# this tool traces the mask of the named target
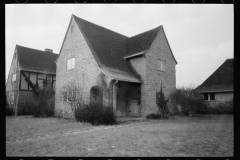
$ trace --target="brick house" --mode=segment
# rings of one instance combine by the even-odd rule
[[[176,89],[176,72],[175,67],[177,62],[173,54],[162,26],[150,30],[132,37],[128,37],[115,32],[72,15],[56,62],[57,67],[56,76],[57,80],[56,84],[55,105],[55,115],[59,116],[68,117],[74,116],[71,112],[71,104],[72,100],[79,96],[74,92],[74,88],[66,90],[67,86],[73,85],[81,90],[81,97],[84,104],[99,102],[106,106],[112,107],[117,116],[144,116],[157,111],[156,98],[156,92],[160,92],[161,83],[166,96]],[[170,111],[173,112],[173,110],[170,106]],[[170,104],[172,102],[170,98]]]
[[[199,86],[195,89],[196,92],[202,95],[203,98],[206,103],[213,107],[217,104],[219,103],[228,101],[233,99],[234,94],[233,81],[233,71],[234,59],[228,59],[211,75]]]
[[[17,45],[16,44],[15,50],[12,61],[6,85],[6,93],[7,99],[11,107],[13,107],[15,111],[15,115],[17,114],[18,106],[19,102],[29,101],[33,100],[33,93],[32,89],[25,79],[24,75],[31,79],[30,80],[33,84],[37,84],[35,83],[38,82],[40,89],[43,85],[43,80],[46,79],[51,82],[52,82],[53,88],[54,90],[55,88],[56,76],[56,64],[53,62],[57,59],[57,54],[52,53],[52,50],[48,49],[45,49],[45,51],[42,51]]]

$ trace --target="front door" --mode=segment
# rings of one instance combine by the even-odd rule
[[[129,101],[129,108],[128,106],[129,110],[130,111],[128,111],[130,116],[138,116],[139,114],[139,110],[138,112],[139,107],[138,104],[138,100],[132,99]]]
[[[130,116],[140,116],[140,104],[139,100],[140,102],[139,96],[136,89],[132,90],[131,90],[127,92],[127,115]]]

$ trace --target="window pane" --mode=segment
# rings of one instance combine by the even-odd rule
[[[162,61],[162,71],[165,71],[166,69],[166,62],[164,61]]]
[[[24,75],[23,77],[23,73],[22,72],[21,79],[21,89],[26,90],[28,90],[28,85],[27,80],[26,82]],[[24,73],[28,78],[29,74],[28,72],[24,72]]]
[[[208,94],[204,94],[204,100],[208,100]]]
[[[36,83],[37,74],[35,73],[30,73],[30,80],[33,84],[37,84]]]
[[[39,88],[43,89],[43,80],[38,80],[38,82]]]
[[[75,68],[75,58],[72,58],[71,67],[71,68]]]
[[[214,93],[211,93],[210,96],[210,100],[215,100],[215,96]]]
[[[48,81],[52,81],[52,75],[49,75],[48,73],[47,78]]]
[[[55,89],[56,81],[53,81],[53,89],[55,92]]]
[[[12,77],[12,82],[16,81],[16,74],[13,74]]]
[[[71,69],[71,61],[70,58],[67,62],[67,70]]]
[[[46,74],[38,74],[38,79],[46,79]]]

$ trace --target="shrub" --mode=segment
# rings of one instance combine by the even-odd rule
[[[191,115],[197,113],[202,113],[206,112],[207,108],[207,107],[203,100],[201,95],[197,93],[196,93],[194,89],[190,87],[186,88],[182,87],[177,89],[176,90],[176,91],[171,94],[171,98],[173,98],[176,103],[176,104],[179,108],[178,110],[178,114],[187,115]]]
[[[146,117],[146,119],[164,119],[167,117],[163,117],[161,114],[157,113],[150,113],[152,114],[148,114]]]
[[[33,106],[32,109],[32,113],[34,117],[52,117],[54,114],[54,108],[55,96],[54,98],[55,93],[52,88],[46,80],[44,80],[43,89],[40,89],[37,83],[36,88],[34,91],[34,97],[35,101]]]
[[[17,115],[32,115],[34,105],[37,105],[33,103],[35,102],[27,101],[20,101],[18,104],[18,108],[17,113],[18,111]]]
[[[227,101],[225,102],[219,103],[213,107],[208,107],[207,113],[212,114],[233,114],[233,100],[229,100],[231,101]]]
[[[10,116],[14,115],[14,111],[13,107],[10,106],[7,99],[7,95],[6,98],[6,116]]]
[[[103,105],[96,103],[92,104],[89,105],[91,106],[85,105],[78,105],[78,106],[75,111],[75,117],[77,121],[81,122],[85,122],[90,123],[93,125],[105,125],[116,124],[116,116],[114,113],[112,108],[110,107],[104,107]]]

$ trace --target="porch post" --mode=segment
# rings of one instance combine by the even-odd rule
[[[116,115],[117,101],[117,85],[118,81],[116,80],[114,84],[113,82],[113,111]]]

